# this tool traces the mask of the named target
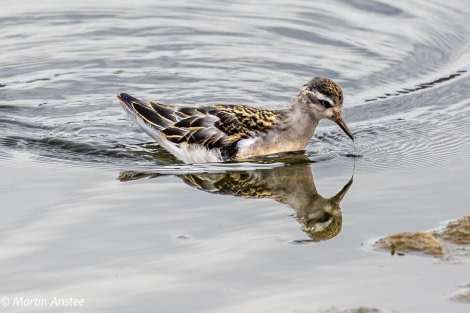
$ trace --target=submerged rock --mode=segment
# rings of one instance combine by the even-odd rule
[[[441,232],[433,232],[433,235],[445,241],[455,244],[461,245],[465,245],[470,244],[470,215],[469,215],[455,221],[449,222],[445,229]]]
[[[466,291],[466,292],[461,293],[453,297],[453,300],[468,303],[470,303],[470,291]]]
[[[470,303],[470,284],[468,283],[460,286],[460,290],[456,293],[450,298],[452,300],[466,303]]]
[[[441,256],[445,253],[442,245],[440,241],[435,238],[432,234],[424,232],[420,232],[412,233],[406,232],[388,236],[377,241],[375,245],[380,248],[390,250],[392,255],[396,254],[401,255],[406,252],[420,252],[431,255],[436,256]]]
[[[383,249],[390,250],[392,255],[402,255],[406,252],[420,252],[438,257],[442,257],[446,254],[451,255],[469,255],[469,249],[465,246],[470,244],[470,215],[448,223],[446,227],[441,231],[427,232],[408,232],[391,235],[383,238],[377,241],[373,246]]]

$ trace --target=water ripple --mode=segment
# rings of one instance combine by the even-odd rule
[[[269,108],[285,108],[306,82],[315,75],[329,76],[338,81],[344,89],[346,101],[344,115],[356,138],[357,155],[363,156],[359,162],[370,162],[371,167],[443,164],[449,159],[467,156],[468,104],[465,96],[468,92],[468,41],[470,29],[462,27],[468,19],[466,12],[454,10],[462,4],[453,0],[444,3],[420,0],[410,3],[401,2],[393,3],[336,0],[316,6],[304,1],[265,3],[238,1],[236,7],[208,1],[197,4],[186,2],[158,2],[147,6],[140,2],[131,8],[106,1],[92,4],[70,3],[68,7],[51,3],[42,7],[18,5],[0,13],[2,49],[0,87],[0,149],[1,158],[13,158],[18,152],[46,162],[70,162],[110,166],[129,164],[149,166],[175,164],[175,160],[129,122],[121,111],[115,96],[119,92],[131,92],[145,99],[177,104],[200,105],[215,103],[240,103]],[[337,127],[320,125],[305,153],[312,162],[336,160],[354,154],[351,143]]]

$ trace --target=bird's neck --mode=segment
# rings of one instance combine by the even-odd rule
[[[290,109],[284,111],[284,121],[286,128],[286,136],[290,139],[294,141],[299,143],[299,146],[304,146],[300,149],[304,149],[305,147],[310,141],[318,124],[318,121],[312,113],[310,107],[304,102],[301,100],[300,95],[295,98],[292,105]]]

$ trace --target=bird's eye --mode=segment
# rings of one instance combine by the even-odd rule
[[[326,100],[320,100],[320,104],[325,108],[330,108],[333,106]]]

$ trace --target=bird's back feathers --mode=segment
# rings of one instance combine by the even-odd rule
[[[220,154],[222,159],[217,161],[235,160],[238,150],[237,143],[243,139],[253,138],[264,135],[274,126],[281,121],[282,111],[267,110],[241,105],[216,105],[196,108],[171,106],[153,102],[145,103],[129,95],[123,93],[118,96],[133,119],[140,119],[156,130],[151,135],[160,142],[167,141],[173,144],[176,149],[200,148],[210,150],[216,149]]]

